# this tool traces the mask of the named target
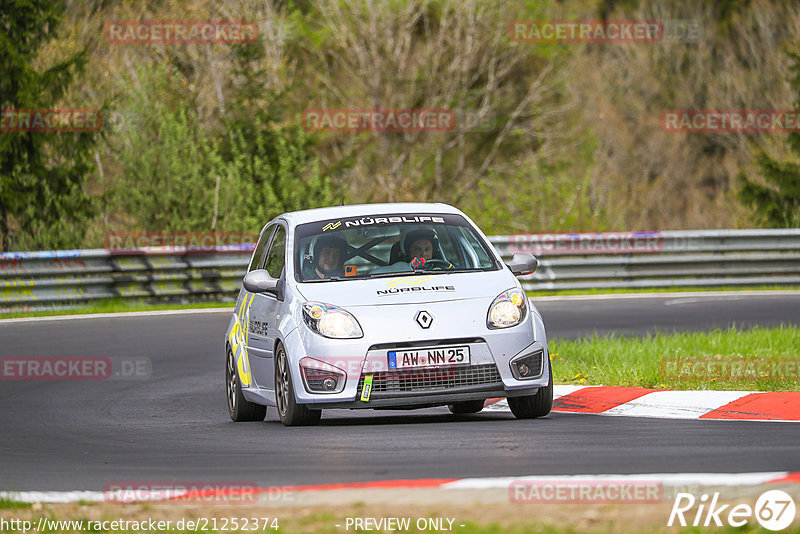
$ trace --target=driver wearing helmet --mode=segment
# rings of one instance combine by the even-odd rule
[[[342,265],[344,263],[347,246],[346,241],[340,237],[331,235],[319,237],[314,245],[313,256],[314,273],[317,278],[324,279],[343,275]]]
[[[438,238],[435,231],[427,229],[421,229],[409,232],[405,237],[403,242],[408,260],[414,270],[417,270],[424,267],[426,263],[432,260],[446,264],[448,269],[453,266],[441,258],[441,252],[439,251]]]
[[[436,237],[433,230],[416,230],[408,233],[404,240],[404,248],[410,261],[420,258],[426,261],[433,258],[434,244]]]

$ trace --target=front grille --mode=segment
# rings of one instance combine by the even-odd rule
[[[372,392],[399,392],[441,390],[466,386],[497,384],[502,384],[502,380],[495,364],[485,365],[459,366],[386,372],[379,372],[373,373]],[[365,378],[361,376],[356,394],[360,396]]]
[[[377,351],[384,350],[403,349],[423,347],[430,347],[444,345],[469,345],[481,343],[485,343],[484,338],[475,337],[473,338],[460,338],[446,339],[428,340],[405,342],[395,342],[376,344],[369,347],[368,351]]]

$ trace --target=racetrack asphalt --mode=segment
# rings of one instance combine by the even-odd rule
[[[455,419],[444,407],[413,411],[328,411],[317,428],[283,428],[271,408],[265,422],[233,424],[228,418],[224,394],[222,342],[230,311],[176,315],[0,323],[0,357],[92,356],[97,357],[146,358],[152,363],[152,376],[139,380],[55,381],[0,381],[0,490],[100,490],[112,483],[142,481],[217,481],[257,483],[261,486],[347,482],[388,479],[622,473],[800,471],[800,457],[797,453],[798,426],[792,423],[614,418],[580,414],[554,413],[541,420],[516,421],[511,414],[491,412]],[[669,294],[639,298],[534,299],[546,322],[549,338],[575,338],[592,332],[642,334],[656,330],[702,330],[734,324],[745,327],[800,322],[800,294],[722,296],[711,293],[683,297]]]

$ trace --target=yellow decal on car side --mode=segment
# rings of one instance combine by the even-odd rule
[[[245,297],[245,302],[243,302],[243,320],[239,335],[243,337],[242,349],[237,360],[237,368],[239,372],[239,376],[242,387],[249,387],[252,381],[250,365],[249,364],[249,356],[247,350],[249,339],[249,327],[250,307],[255,297],[255,294]]]
[[[239,377],[240,383],[243,388],[249,387],[252,381],[247,350],[247,344],[249,340],[248,330],[249,322],[249,310],[255,295],[249,296],[246,294],[234,315],[234,321],[229,335],[229,339],[233,353]]]
[[[240,381],[241,387],[248,387],[250,383],[250,378],[249,367],[246,362],[246,354],[245,345],[241,329],[241,324],[236,320],[231,328],[231,332],[229,337],[231,344],[233,355]]]

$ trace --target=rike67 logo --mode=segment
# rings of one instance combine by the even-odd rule
[[[748,504],[719,504],[719,492],[714,492],[709,501],[709,495],[704,494],[697,498],[692,493],[677,493],[667,525],[671,527],[676,523],[681,526],[722,526],[726,524],[733,527],[741,527],[754,519],[762,528],[773,531],[780,531],[789,526],[795,518],[796,506],[793,498],[787,493],[781,490],[769,490],[760,495],[753,507]]]

